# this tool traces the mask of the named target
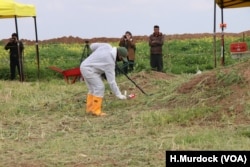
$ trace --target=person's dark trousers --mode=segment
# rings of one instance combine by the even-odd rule
[[[120,72],[118,68],[116,66],[115,68],[115,76],[118,76]]]
[[[116,65],[115,70],[115,76],[117,76],[124,73],[124,66],[120,67],[117,67]]]
[[[134,70],[134,60],[129,60],[129,63],[128,68],[129,66],[128,71],[129,72],[130,72]]]
[[[163,59],[161,54],[151,54],[150,57],[150,63],[152,70],[156,70],[162,72],[163,70]]]
[[[13,80],[15,79],[16,75],[16,68],[17,68],[19,76],[20,76],[20,68],[18,58],[14,57],[11,57],[10,60],[10,72],[11,74],[10,79]]]
[[[123,71],[126,75],[128,72],[132,72],[134,68],[134,60],[128,60],[128,64],[127,62],[123,62]]]
[[[122,69],[125,74],[129,73],[128,72],[128,70],[129,62],[123,62],[123,68]]]

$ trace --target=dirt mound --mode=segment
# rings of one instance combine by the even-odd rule
[[[156,89],[156,85],[153,84],[155,84],[154,81],[162,81],[174,79],[175,75],[171,74],[154,71],[140,71],[142,72],[134,73],[130,73],[127,75],[131,80],[130,82],[129,80],[120,87],[124,90],[129,90],[130,93],[133,93],[137,95],[142,94],[144,93],[142,91],[144,91],[147,95],[151,94]],[[129,83],[131,82],[134,82],[134,84]],[[141,91],[140,89],[142,89],[143,90]]]
[[[250,73],[250,67],[249,65],[250,61],[246,61],[248,62],[241,63],[233,66],[207,72],[197,75],[187,82],[181,85],[176,91],[180,94],[186,94],[190,95],[190,101],[194,101],[194,105],[202,103],[203,105],[210,106],[218,106],[220,112],[215,113],[206,119],[213,121],[220,120],[227,116],[229,117],[234,116],[234,121],[242,123],[250,123],[249,117],[247,113],[248,107],[250,99],[249,89]],[[192,100],[192,97],[199,96],[195,94],[202,94],[203,96],[195,100]]]
[[[163,72],[151,71],[149,72],[143,71],[135,74],[130,78],[135,79],[141,78],[139,79],[147,81],[149,80],[152,79],[162,80],[166,80],[171,78],[175,76],[176,75],[164,73]]]
[[[198,84],[201,85],[205,86],[206,87],[212,87],[216,86],[216,78],[215,73],[210,72],[208,73],[203,73],[205,74],[195,76],[195,77],[188,82],[183,84],[182,86],[178,88],[178,92],[181,93],[188,93],[192,92],[193,88],[194,90],[195,88]]]
[[[89,41],[90,43],[99,42],[106,42],[110,43],[111,42],[115,42],[119,41],[120,37],[114,38],[101,37],[95,38],[84,38],[69,36],[64,36],[62,37],[45,40],[39,40],[40,45],[41,44],[58,43],[65,43],[67,44],[78,43],[82,44],[86,42],[84,41]],[[178,39],[182,40],[183,39],[190,39],[194,38],[198,39],[201,38],[212,37],[213,35],[213,33],[201,33],[191,34],[185,33],[187,34],[165,34],[165,38],[168,40]],[[249,30],[247,31],[246,31],[238,33],[224,33],[225,36],[237,37],[241,37],[245,35],[248,36],[250,35],[250,30]],[[136,36],[136,35],[133,37],[137,42],[142,41],[147,41],[148,39],[148,35],[140,36]],[[35,44],[35,40],[21,39],[26,45],[28,45]],[[222,35],[220,33],[216,33],[216,36],[219,37]],[[7,39],[2,39],[3,42],[7,42],[9,40]]]

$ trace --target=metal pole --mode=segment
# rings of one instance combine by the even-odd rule
[[[214,28],[213,32],[214,30],[213,37],[213,43],[214,51],[213,49],[214,55],[214,63],[215,69],[217,67],[217,63],[216,50],[216,0],[214,0],[214,25],[213,30]]]
[[[225,63],[225,58],[224,43],[224,21],[223,16],[224,18],[223,13],[223,6],[222,4],[221,11],[221,25],[222,23],[221,27],[221,31],[222,29],[221,34],[221,65],[223,65],[224,67]]]
[[[17,46],[18,52],[19,66],[19,70],[20,73],[19,76],[20,74],[19,78],[20,76],[20,81],[23,82],[24,80],[23,66],[22,55],[21,51],[20,50],[19,36],[18,31],[17,17],[15,15],[15,24],[17,36]]]
[[[38,71],[37,72],[37,76],[39,80],[40,76],[40,64],[39,51],[38,40],[37,29],[36,16],[32,17],[34,18],[35,29],[36,43],[36,51],[37,65],[37,69]]]

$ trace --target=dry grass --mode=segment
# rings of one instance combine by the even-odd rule
[[[85,83],[78,82],[72,85],[68,85],[62,80],[56,80],[48,82],[35,82],[27,83],[0,81],[0,101],[1,105],[0,130],[0,166],[45,167],[63,166],[67,167],[102,166],[165,166],[165,150],[243,150],[250,149],[250,137],[249,119],[249,103],[248,98],[241,102],[246,104],[246,108],[241,113],[246,119],[237,123],[237,112],[232,111],[228,115],[226,108],[210,99],[216,95],[208,92],[215,92],[214,88],[207,89],[207,84],[201,83],[197,86],[193,86],[189,93],[179,93],[180,88],[183,84],[193,80],[194,75],[184,75],[176,76],[152,72],[142,72],[138,74],[130,74],[131,78],[145,91],[152,96],[147,96],[142,93],[128,80],[124,76],[117,78],[118,84],[122,91],[126,90],[130,93],[136,93],[136,98],[123,101],[117,99],[109,92],[108,84],[102,109],[109,115],[106,117],[96,117],[84,114],[86,90]],[[222,100],[231,95],[225,90],[220,90],[223,95]],[[220,115],[218,119],[213,119],[216,115]]]

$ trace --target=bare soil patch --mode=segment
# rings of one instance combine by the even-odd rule
[[[199,75],[194,76],[191,80],[181,85],[177,90],[178,93],[183,94],[190,94],[190,97],[194,93],[198,91],[202,91],[207,92],[203,94],[211,94],[203,102],[208,106],[220,106],[220,111],[215,113],[209,117],[208,117],[206,121],[219,121],[225,117],[233,117],[234,123],[249,124],[250,122],[249,117],[246,116],[246,111],[248,106],[248,102],[250,101],[249,89],[250,73],[249,61],[244,63],[243,63],[230,67],[220,69],[220,73],[226,76],[230,75],[230,73],[234,73],[240,79],[237,81],[235,81],[230,84],[225,84],[222,79],[218,78],[218,72],[213,70]],[[214,94],[210,92],[215,92]]]
[[[118,42],[120,38],[121,37],[115,37],[111,38],[105,37],[85,38],[76,37],[72,36],[62,36],[64,37],[60,37],[51,39],[43,40],[39,40],[39,44],[59,43],[64,43],[69,44],[78,43],[83,44],[86,42],[84,41],[89,41],[90,43],[99,42],[107,42],[109,43],[114,42]],[[195,39],[210,37],[213,37],[213,33],[201,33],[191,34],[185,33],[187,34],[165,34],[165,38],[168,40],[174,40],[178,39],[179,40],[196,38]],[[245,35],[248,36],[250,35],[250,30],[248,31],[246,31],[238,33],[224,33],[224,36],[227,37],[227,36],[234,37],[241,37]],[[134,40],[138,42],[141,41],[148,41],[148,39],[149,35],[139,36],[135,36],[137,35],[133,36]],[[26,45],[35,44],[35,40],[23,39],[21,39]],[[221,34],[222,33],[216,33],[216,37],[220,38]],[[9,40],[7,39],[2,39],[3,42],[7,42]]]

